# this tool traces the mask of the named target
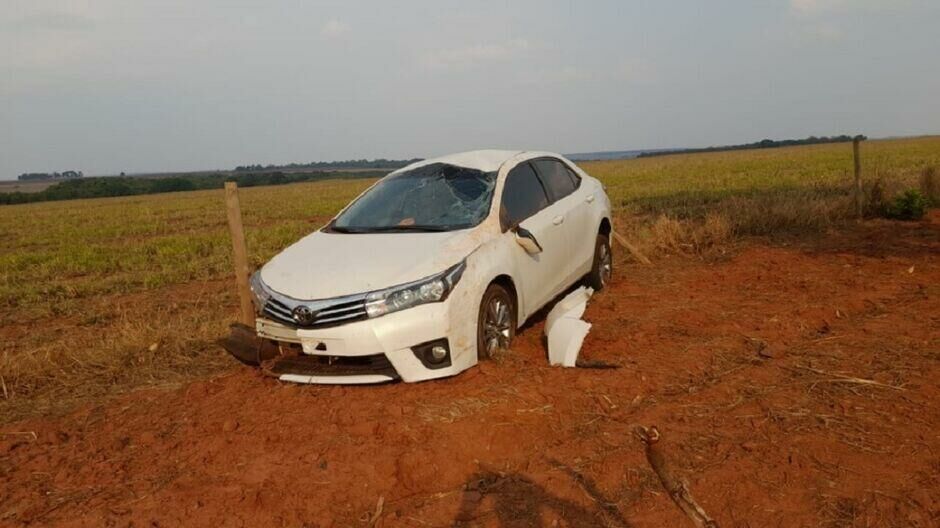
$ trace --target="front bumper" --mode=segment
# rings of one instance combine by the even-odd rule
[[[441,303],[430,303],[379,317],[321,329],[301,329],[290,327],[269,318],[259,317],[256,321],[256,329],[259,337],[287,344],[299,345],[301,356],[320,356],[316,359],[332,358],[343,368],[318,368],[308,369],[297,367],[274,373],[282,380],[306,383],[347,384],[378,383],[400,379],[406,382],[414,382],[454,375],[476,363],[475,317],[459,317],[460,303],[453,296]],[[448,339],[450,366],[429,369],[413,351],[414,346],[443,338]],[[349,369],[345,367],[355,363],[352,358],[386,358],[392,370],[385,369],[381,359],[374,360],[382,367],[370,370],[366,368]],[[307,364],[312,365],[314,357],[307,357]]]

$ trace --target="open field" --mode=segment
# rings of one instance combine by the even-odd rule
[[[145,385],[176,381],[224,366],[213,341],[224,331],[234,305],[229,286],[231,259],[221,190],[0,207],[0,374],[5,388],[0,413],[5,419],[44,408],[67,406],[68,400]],[[604,181],[618,212],[618,228],[650,255],[707,252],[744,235],[819,232],[850,217],[850,145],[822,145],[805,147],[584,163],[584,168]],[[274,187],[242,189],[241,194],[251,262],[258,265],[324,222],[372,180],[339,180]],[[927,166],[940,166],[940,136],[916,139],[866,142],[863,146],[867,182],[880,178],[893,187],[916,185],[917,175]],[[168,308],[154,311],[150,302],[154,298],[174,300]]]
[[[940,519],[935,493],[940,489],[940,401],[935,381],[940,373],[940,215],[912,224],[879,220],[845,223],[851,216],[851,145],[818,146],[583,163],[585,170],[603,180],[617,208],[618,227],[658,262],[654,267],[637,266],[621,255],[614,286],[589,305],[586,319],[594,324],[583,354],[624,365],[616,371],[547,369],[538,318],[522,332],[510,358],[441,382],[366,388],[323,388],[284,385],[234,365],[215,344],[236,311],[221,190],[0,207],[0,449],[0,525],[210,524],[352,526],[384,496],[383,526],[528,526],[560,520],[562,526],[667,526],[683,522],[651,474],[630,431],[633,424],[657,424],[700,503],[725,526],[931,526]],[[257,265],[326,220],[371,181],[345,180],[241,190],[251,261]],[[940,165],[940,137],[863,143],[866,185],[881,177],[888,190],[914,186],[924,168]]]
[[[58,182],[50,180],[51,181],[0,181],[0,193],[24,192],[25,193],[39,192]]]

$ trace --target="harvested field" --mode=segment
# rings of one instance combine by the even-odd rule
[[[27,193],[39,192],[58,182],[52,180],[44,181],[16,181],[0,181],[0,193],[22,192]]]
[[[218,366],[224,373],[169,388],[154,388],[81,404],[59,417],[27,417],[0,427],[0,525],[13,526],[613,526],[683,526],[688,523],[661,488],[632,432],[636,425],[656,425],[663,434],[663,449],[704,509],[723,526],[936,526],[940,519],[940,279],[940,214],[934,209],[926,221],[908,223],[873,220],[798,236],[728,242],[722,249],[680,256],[666,250],[652,268],[622,262],[611,288],[590,302],[585,318],[594,324],[582,356],[621,364],[617,371],[547,368],[539,318],[522,331],[510,355],[451,379],[414,385],[396,384],[377,387],[318,387],[284,384],[225,362]],[[233,305],[226,281],[208,279],[187,285],[128,294],[118,298],[132,315],[135,307],[159,314],[152,324],[127,316],[146,335],[204,304]],[[29,339],[22,326],[3,331],[14,339]],[[172,342],[174,356],[185,357],[186,343]],[[161,362],[159,347],[142,361]]]

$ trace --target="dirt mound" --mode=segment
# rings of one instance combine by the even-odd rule
[[[26,421],[4,427],[0,441],[0,526],[366,526],[597,526],[681,526],[687,522],[663,492],[631,431],[634,424],[655,425],[664,433],[664,449],[706,511],[723,526],[935,526],[940,518],[940,437],[940,239],[940,217],[914,224],[876,222],[810,242],[770,245],[751,244],[721,262],[673,258],[651,268],[623,267],[610,290],[593,298],[584,317],[593,324],[582,357],[620,363],[617,371],[547,368],[539,320],[521,332],[510,357],[443,381],[370,387],[320,387],[283,384],[244,368],[176,390],[139,391],[100,406],[82,408],[61,419]]]

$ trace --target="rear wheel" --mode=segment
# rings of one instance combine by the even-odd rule
[[[501,285],[493,283],[489,286],[485,292],[480,306],[478,320],[478,359],[492,358],[502,352],[508,350],[515,333],[516,310],[514,301],[508,290]]]
[[[612,255],[608,236],[604,234],[597,234],[593,263],[591,271],[587,278],[588,285],[596,291],[602,290],[610,281],[612,274]]]

